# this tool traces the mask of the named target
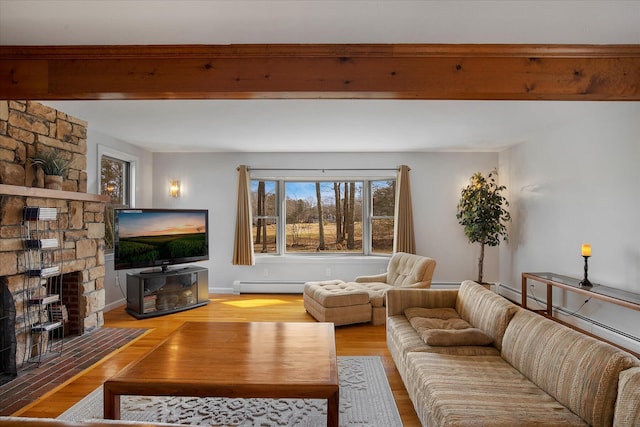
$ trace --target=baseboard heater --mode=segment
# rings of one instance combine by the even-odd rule
[[[569,316],[574,318],[573,324],[577,327],[612,342],[629,349],[640,354],[640,337],[635,336],[579,314],[580,313],[570,312],[567,308],[553,304],[553,310],[565,316]],[[513,288],[501,283],[498,286],[498,293],[507,298],[520,304],[522,295],[521,290]],[[546,300],[536,297],[531,296],[527,299],[541,305],[541,307],[546,307]]]
[[[235,280],[233,283],[233,294],[240,294],[263,293],[288,294],[302,294],[305,281],[280,281],[276,280],[268,281],[251,281]],[[432,288],[456,288],[461,284],[458,282],[432,282]]]
[[[251,293],[264,293],[287,294],[302,294],[305,281],[279,281],[275,280],[271,281],[247,281],[235,280],[233,283],[233,290],[234,294]]]

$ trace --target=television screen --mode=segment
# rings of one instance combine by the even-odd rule
[[[116,209],[114,217],[114,251],[115,269],[128,269],[160,266],[164,270],[170,265],[207,260],[209,259],[208,242],[208,210],[164,209]]]

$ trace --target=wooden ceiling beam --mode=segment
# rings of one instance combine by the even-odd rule
[[[319,45],[279,45],[55,46],[0,46],[0,99],[40,100],[105,99],[314,99],[321,98],[344,99],[440,99],[463,100],[605,100],[640,101],[640,45],[459,45],[383,44]]]

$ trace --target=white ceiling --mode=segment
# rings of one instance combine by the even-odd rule
[[[640,44],[640,1],[506,1],[399,1],[334,0],[244,1],[179,1],[148,0],[108,1],[0,0],[0,45],[178,44],[307,43],[503,43]],[[45,103],[89,122],[89,128],[154,151],[376,151],[497,150],[525,140],[536,129],[607,107],[608,103],[571,102],[331,100],[202,100],[198,101],[60,101]]]

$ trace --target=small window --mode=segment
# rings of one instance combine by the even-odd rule
[[[100,174],[100,194],[109,196],[110,200],[105,207],[105,248],[108,252],[113,249],[114,226],[114,209],[119,208],[127,208],[133,206],[133,172],[135,163],[132,157],[124,153],[110,152],[106,155],[103,151],[99,156]]]
[[[370,181],[371,188],[370,192],[372,201],[371,228],[371,252],[376,253],[391,254],[393,250],[394,227],[395,207],[395,180],[387,180],[383,181]]]
[[[130,190],[128,186],[130,171],[129,162],[102,155],[101,162],[101,194],[109,196],[111,205],[128,207],[130,202]]]
[[[252,209],[253,228],[254,242],[254,253],[278,253],[277,243],[278,227],[278,214],[277,185],[277,181],[251,180]]]

